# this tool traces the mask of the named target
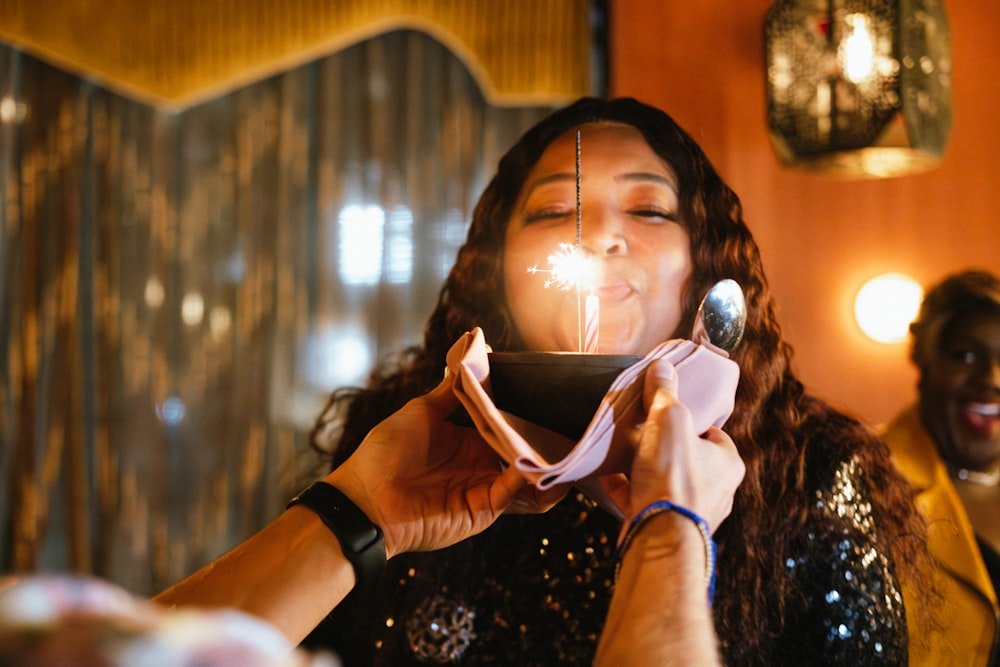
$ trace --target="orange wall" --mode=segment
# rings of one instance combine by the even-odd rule
[[[746,218],[762,250],[765,267],[779,303],[782,326],[796,349],[795,366],[810,390],[874,423],[883,421],[914,398],[916,376],[907,359],[907,344],[879,345],[864,337],[853,322],[853,294],[868,277],[884,272],[901,271],[926,284],[951,271],[974,264],[1000,273],[1000,168],[1000,40],[995,37],[1000,21],[1000,1],[952,0],[946,4],[951,26],[953,73],[953,129],[943,165],[928,174],[875,181],[843,181],[784,169],[774,158],[767,135],[764,92],[762,28],[770,0],[699,0],[695,2],[664,2],[660,0],[610,0],[611,94],[633,96],[667,110],[698,140],[723,176],[741,197]]]

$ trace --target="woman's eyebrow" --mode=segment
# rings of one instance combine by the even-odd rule
[[[666,175],[653,172],[627,172],[614,177],[616,181],[637,182],[651,182],[668,186],[676,194],[679,190],[673,179]],[[544,185],[555,182],[575,182],[575,174],[568,172],[559,172],[540,177],[529,185],[525,193],[525,199],[529,198],[533,191]]]
[[[615,177],[615,181],[627,181],[650,182],[658,183],[668,186],[675,194],[678,193],[678,188],[674,180],[663,174],[651,172],[628,172]]]
[[[530,184],[530,185],[525,192],[524,199],[529,198],[533,191],[539,187],[550,183],[566,181],[575,182],[576,177],[574,173],[565,172],[551,174],[541,177]]]

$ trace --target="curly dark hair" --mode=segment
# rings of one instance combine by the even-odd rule
[[[443,287],[425,331],[423,346],[408,350],[393,366],[377,370],[367,388],[336,392],[314,431],[316,447],[329,448],[322,440],[334,415],[340,415],[334,462],[345,459],[375,424],[418,394],[426,392],[440,381],[448,349],[465,331],[481,326],[489,343],[497,351],[524,349],[512,324],[502,287],[504,234],[514,204],[531,169],[551,142],[578,125],[601,121],[635,126],[651,147],[675,171],[679,186],[679,219],[689,233],[692,270],[682,294],[682,317],[675,335],[690,331],[701,296],[718,280],[731,277],[743,287],[749,313],[743,340],[731,356],[742,369],[735,410],[725,427],[746,463],[746,477],[736,496],[732,516],[717,530],[719,578],[714,611],[720,637],[739,638],[739,652],[749,655],[770,636],[780,634],[786,619],[786,602],[798,595],[778,555],[801,536],[813,498],[809,495],[812,460],[822,451],[821,460],[840,461],[855,459],[867,477],[881,533],[897,563],[922,563],[925,529],[913,508],[911,488],[891,465],[888,450],[872,430],[805,393],[792,368],[792,349],[783,339],[757,245],[744,221],[740,199],[723,181],[695,141],[666,113],[630,98],[606,100],[585,97],[539,122],[501,159],[497,172],[476,205],[467,239]]]
[[[974,311],[1000,311],[1000,278],[986,270],[970,268],[947,276],[928,290],[923,299],[916,319],[910,324],[911,342],[911,359],[919,369],[925,368],[936,355],[941,342],[941,334],[958,317]]]

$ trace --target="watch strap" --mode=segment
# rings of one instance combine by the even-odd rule
[[[356,589],[368,589],[373,586],[385,568],[387,559],[382,530],[366,516],[364,512],[341,491],[327,482],[317,481],[287,503],[286,509],[296,505],[303,505],[316,513],[337,539],[345,556],[352,565],[355,572]]]

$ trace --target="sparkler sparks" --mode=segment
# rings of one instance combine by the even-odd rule
[[[549,274],[544,283],[544,287],[555,286],[561,290],[568,290],[574,287],[578,287],[585,290],[592,289],[595,278],[595,267],[592,257],[579,246],[568,243],[560,243],[559,251],[546,257],[551,268],[545,270],[534,265],[527,268],[529,274],[544,273]]]

